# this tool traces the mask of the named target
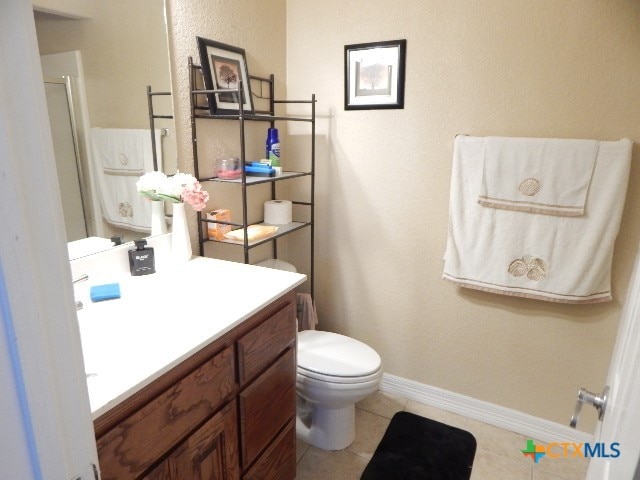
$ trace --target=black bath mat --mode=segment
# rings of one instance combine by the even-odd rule
[[[469,480],[476,448],[476,440],[471,433],[407,412],[398,412],[394,416],[372,458],[361,476],[361,480]]]

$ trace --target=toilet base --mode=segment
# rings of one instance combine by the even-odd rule
[[[341,450],[349,446],[355,440],[355,404],[339,408],[324,408],[306,401],[298,396],[298,402],[296,424],[296,434],[299,439],[323,450]]]

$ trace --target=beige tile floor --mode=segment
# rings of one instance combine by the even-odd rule
[[[405,410],[471,432],[478,442],[472,471],[471,480],[585,480],[588,463],[584,458],[542,458],[537,465],[529,458],[523,456],[521,452],[526,446],[527,437],[486,424],[393,395],[379,392],[356,405],[356,439],[347,449],[334,452],[324,451],[298,440],[297,445],[297,480],[358,480],[384,433],[394,413]]]

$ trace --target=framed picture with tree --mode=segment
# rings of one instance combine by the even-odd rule
[[[404,109],[404,101],[406,40],[395,40],[351,45],[345,45],[345,110],[384,109]]]
[[[238,114],[241,108],[244,113],[253,113],[254,111],[250,89],[250,83],[244,49],[228,45],[201,37],[197,37],[198,46],[205,89],[215,91],[208,95],[209,110],[212,115],[221,114]]]

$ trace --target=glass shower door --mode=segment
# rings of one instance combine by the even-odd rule
[[[45,89],[55,157],[67,237],[68,242],[88,237],[80,180],[80,171],[78,153],[68,79],[45,80]]]

